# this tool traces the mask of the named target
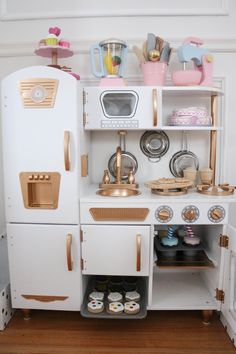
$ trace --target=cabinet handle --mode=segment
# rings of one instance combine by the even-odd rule
[[[68,271],[72,271],[72,263],[73,265],[71,253],[72,238],[72,234],[68,234],[66,238],[66,244],[67,260],[67,265]]]
[[[70,136],[70,132],[68,131],[64,131],[64,159],[65,171],[69,171],[70,169],[69,152],[69,146]]]
[[[137,251],[136,256],[136,270],[138,273],[141,269],[141,235],[139,234],[137,235],[136,236],[136,253]]]
[[[153,89],[152,92],[153,109],[153,126],[157,126],[158,119],[157,112],[157,89]]]

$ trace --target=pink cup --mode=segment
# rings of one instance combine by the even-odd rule
[[[164,86],[166,81],[167,67],[167,63],[153,62],[150,61],[148,62],[141,63],[141,68],[143,76],[143,80],[145,85],[154,86]]]

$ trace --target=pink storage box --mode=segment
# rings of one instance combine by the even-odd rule
[[[141,63],[141,69],[142,71],[144,84],[150,86],[164,86],[166,82],[167,67],[167,63],[153,62],[143,62],[145,63]]]

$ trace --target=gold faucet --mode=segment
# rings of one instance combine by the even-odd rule
[[[122,161],[121,154],[121,148],[119,145],[116,150],[116,182],[117,184],[121,184],[121,159]]]

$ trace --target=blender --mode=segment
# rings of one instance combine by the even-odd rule
[[[124,41],[117,39],[107,39],[93,45],[90,50],[90,55],[92,71],[96,77],[101,78],[100,82],[100,86],[124,86],[125,84],[123,79],[124,67],[124,63],[127,52],[127,45]],[[98,54],[99,66],[100,72],[96,67],[95,58]]]

